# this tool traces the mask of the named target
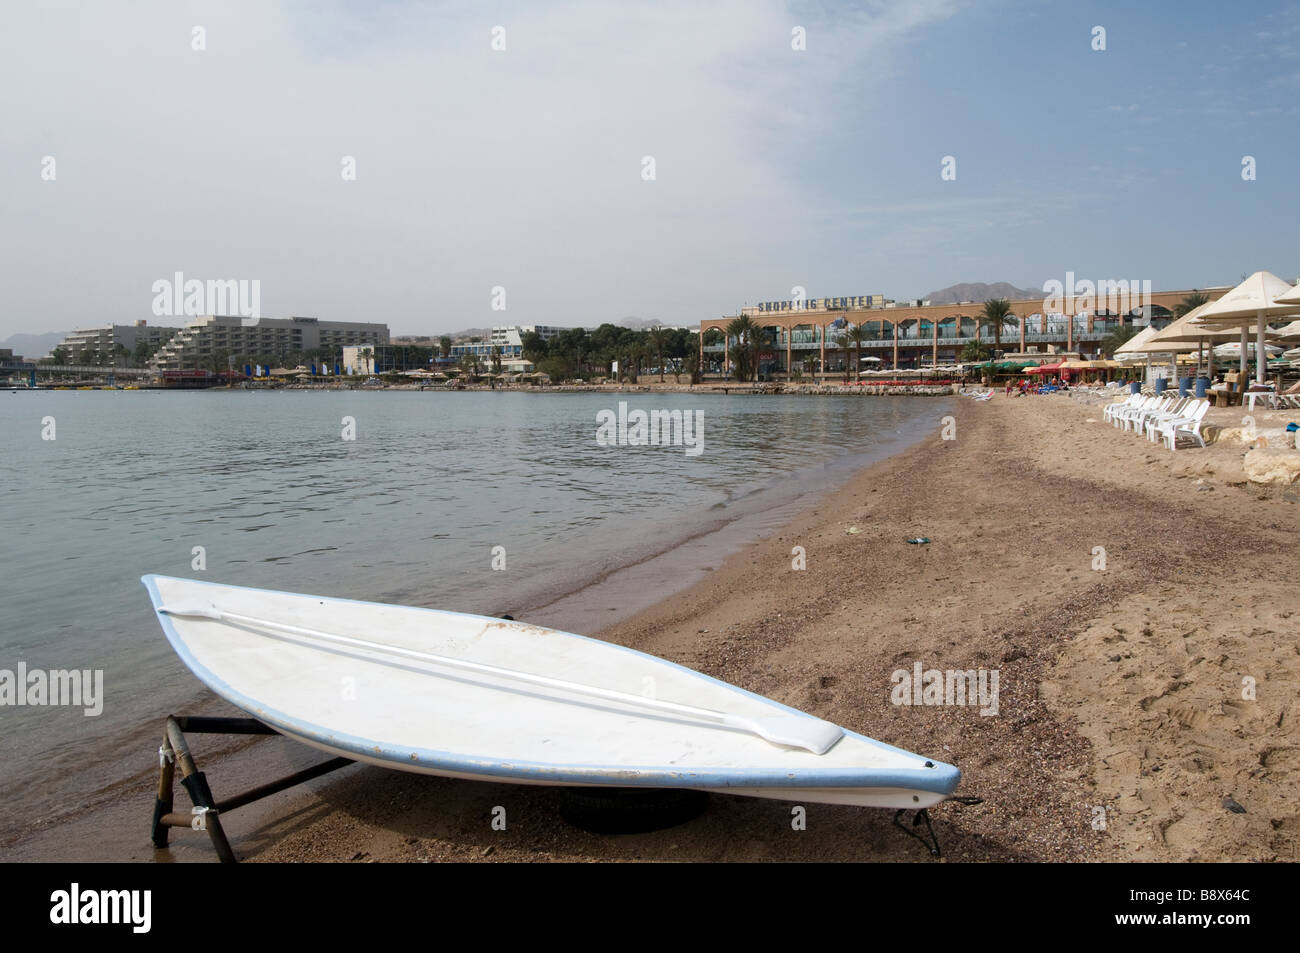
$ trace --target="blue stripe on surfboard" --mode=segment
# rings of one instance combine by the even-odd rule
[[[397,748],[376,740],[340,734],[269,708],[238,691],[197,661],[173,625],[170,615],[155,612],[169,641],[186,666],[209,687],[231,703],[287,733],[301,735],[345,751],[407,767],[413,764],[509,780],[533,777],[571,784],[616,784],[623,786],[757,787],[902,788],[949,795],[957,786],[961,773],[956,767],[935,761],[930,769],[856,770],[801,769],[779,772],[732,769],[724,771],[674,771],[664,765],[613,767],[594,765],[562,765],[546,762],[475,759],[464,754],[419,748]],[[163,603],[155,579],[167,579],[220,589],[294,596],[380,608],[401,608],[435,615],[451,615],[488,623],[501,623],[500,619],[448,611],[260,589],[152,574],[141,577],[156,611]],[[572,633],[561,633],[669,666],[796,715],[809,717],[807,713],[657,656]],[[921,756],[845,729],[845,735],[883,750],[922,760]]]

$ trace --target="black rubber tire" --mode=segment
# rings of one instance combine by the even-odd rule
[[[561,793],[560,814],[566,822],[585,831],[602,834],[626,834],[656,831],[686,823],[704,812],[709,804],[709,792],[679,789],[629,788],[565,788]]]

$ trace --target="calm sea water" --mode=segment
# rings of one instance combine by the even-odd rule
[[[375,392],[102,392],[0,392],[0,482],[4,561],[0,585],[0,669],[100,669],[105,683],[103,714],[93,718],[69,708],[0,707],[0,844],[25,824],[84,808],[112,786],[155,767],[162,717],[202,699],[203,689],[169,649],[138,577],[154,572],[253,586],[522,617],[594,632],[580,608],[584,584],[743,516],[772,522],[867,458],[937,425],[945,401],[905,398]],[[691,457],[680,447],[602,448],[595,439],[597,413],[622,399],[633,408],[704,411],[704,452]],[[493,570],[493,547],[503,547],[506,569]],[[344,417],[355,420],[355,440],[343,440]],[[41,439],[51,417],[55,440]]]

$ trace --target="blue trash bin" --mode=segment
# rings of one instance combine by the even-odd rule
[[[1192,382],[1191,378],[1180,378],[1178,382],[1178,396],[1181,398],[1186,398],[1190,393]]]
[[[1167,379],[1163,377],[1158,377],[1155,381],[1155,395],[1162,395],[1167,386]]]
[[[1130,382],[1129,387],[1130,394],[1140,394],[1141,388],[1141,383],[1137,381],[1132,381],[1134,382]]]
[[[1206,397],[1210,384],[1210,378],[1203,376],[1197,378],[1195,386],[1195,398],[1202,399]]]

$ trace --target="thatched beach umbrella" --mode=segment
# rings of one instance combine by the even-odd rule
[[[1294,290],[1290,284],[1267,271],[1257,271],[1220,298],[1206,306],[1197,319],[1208,326],[1223,326],[1240,327],[1240,342],[1242,350],[1241,369],[1246,370],[1247,329],[1251,323],[1255,323],[1257,334],[1257,358],[1256,381],[1261,384],[1266,380],[1266,318],[1300,314],[1300,304],[1287,302],[1277,303],[1276,298],[1290,295]]]

